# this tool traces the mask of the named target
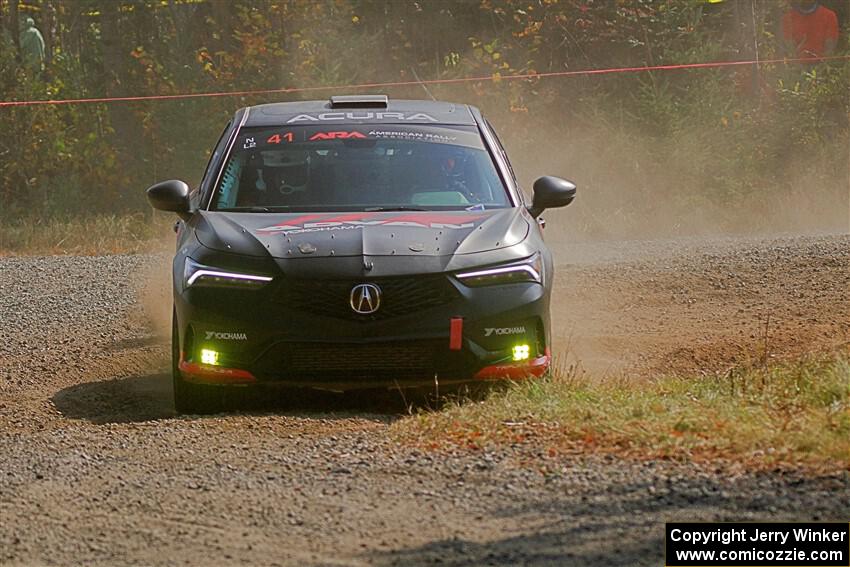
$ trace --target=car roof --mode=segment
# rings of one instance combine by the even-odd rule
[[[260,126],[350,124],[423,124],[446,125],[477,125],[476,119],[469,105],[438,101],[412,100],[393,100],[381,95],[354,95],[321,100],[274,103],[247,107],[248,115],[244,124],[249,127]]]

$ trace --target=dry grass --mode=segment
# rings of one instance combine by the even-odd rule
[[[445,446],[479,448],[495,444],[531,444],[545,453],[611,453],[633,458],[651,458],[738,463],[753,468],[780,467],[802,467],[850,469],[850,362],[844,355],[774,366],[739,369],[715,377],[663,377],[647,382],[614,381],[601,383],[573,376],[557,376],[544,380],[516,384],[480,402],[453,403],[439,412],[423,412],[394,424],[394,432],[401,440],[436,449]]]
[[[141,214],[119,216],[107,215],[83,218],[43,220],[17,219],[0,223],[0,255],[43,255],[70,254],[93,255],[119,253],[133,253],[164,249],[166,240],[171,233],[169,228],[174,222],[174,217],[157,216],[153,219]]]

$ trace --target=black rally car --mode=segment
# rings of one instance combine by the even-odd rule
[[[531,204],[526,201],[496,133],[476,108],[464,104],[401,100],[372,95],[334,97],[327,101],[270,104],[239,109],[219,139],[197,192],[178,180],[161,182],[146,191],[153,207],[179,214],[177,252],[173,262],[173,367],[175,404],[178,412],[213,412],[232,386],[270,384],[338,390],[380,387],[396,388],[542,376],[550,365],[550,296],[554,268],[537,219],[545,208],[569,205],[576,193],[571,182],[549,176],[536,180]]]

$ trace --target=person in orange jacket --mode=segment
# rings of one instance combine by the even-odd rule
[[[838,21],[835,12],[819,4],[817,0],[791,0],[791,7],[784,15],[782,28],[783,34],[790,56],[802,58],[823,57],[830,55],[835,49],[838,38]]]

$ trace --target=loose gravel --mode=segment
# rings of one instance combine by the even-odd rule
[[[176,417],[173,413],[164,336],[146,322],[168,307],[141,303],[142,281],[168,258],[158,256],[0,258],[0,564],[175,565],[253,563],[267,565],[480,565],[660,565],[665,520],[849,520],[850,474],[843,472],[817,476],[785,471],[750,473],[727,466],[713,468],[684,463],[622,461],[612,457],[550,457],[527,447],[507,447],[480,452],[427,452],[396,444],[387,433],[392,421],[406,418],[398,399],[346,401],[327,397],[255,407],[242,413],[205,417]],[[691,307],[666,287],[674,278],[695,284],[691,296],[702,311],[749,301],[749,294],[714,288],[717,282],[738,291],[728,273],[742,274],[748,290],[774,286],[771,274],[786,273],[807,300],[787,307],[789,325],[800,317],[820,317],[819,302],[831,303],[838,317],[819,328],[830,345],[840,344],[847,288],[834,290],[850,255],[850,242],[845,236],[687,245],[638,243],[622,246],[608,259],[592,247],[577,247],[565,257],[555,310],[568,311],[565,326],[589,321],[591,332],[600,334],[635,311],[621,310],[607,318],[586,308],[569,311],[563,305],[584,298],[584,306],[622,306],[611,299],[627,278],[640,282],[630,301],[643,294],[650,305],[670,303],[670,312],[687,314]],[[660,325],[641,312],[631,323],[634,330]],[[822,295],[810,295],[814,277],[830,281]],[[768,282],[751,279],[748,262],[767,272]],[[693,336],[679,328],[667,319],[667,335]],[[652,294],[650,279],[665,282]],[[663,346],[662,340],[652,352],[666,356]],[[573,285],[598,282],[595,289]],[[820,271],[805,272],[809,261]]]

